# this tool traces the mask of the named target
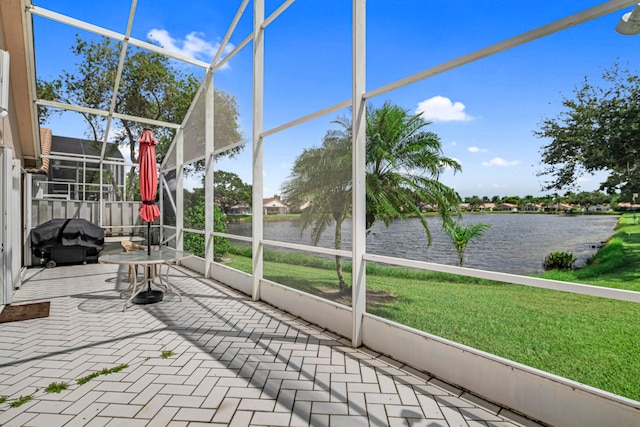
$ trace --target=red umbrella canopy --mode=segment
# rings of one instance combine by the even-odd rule
[[[144,129],[142,134],[139,139],[140,146],[139,149],[139,170],[140,192],[143,203],[139,210],[139,214],[142,220],[148,222],[152,222],[160,216],[159,210],[155,203],[158,181],[155,151],[155,146],[157,143],[150,129]]]

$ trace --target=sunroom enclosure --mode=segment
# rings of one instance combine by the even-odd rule
[[[165,207],[160,224],[160,241],[183,250],[186,232],[204,235],[205,257],[188,260],[186,266],[252,296],[253,300],[262,300],[350,339],[354,347],[364,345],[537,420],[553,425],[634,425],[640,417],[639,402],[508,360],[383,318],[367,310],[367,266],[380,264],[491,280],[502,283],[557,291],[558,299],[568,293],[608,299],[629,305],[640,303],[640,292],[588,286],[430,263],[386,256],[367,252],[366,207],[366,115],[367,105],[383,103],[383,97],[489,57],[603,17],[612,16],[632,5],[633,1],[609,1],[505,40],[372,88],[367,83],[367,58],[374,46],[367,48],[367,3],[363,0],[352,0],[350,14],[335,14],[345,33],[338,36],[351,40],[349,52],[338,52],[334,71],[343,81],[333,94],[342,97],[327,105],[319,105],[311,100],[301,112],[294,104],[286,114],[274,114],[279,107],[266,102],[265,92],[272,94],[296,90],[271,86],[278,72],[277,59],[282,50],[290,49],[304,60],[321,53],[305,51],[305,47],[284,45],[277,27],[287,19],[299,19],[309,25],[309,31],[323,31],[323,23],[313,23],[312,16],[296,16],[295,1],[288,0],[266,14],[264,0],[242,0],[211,64],[193,63],[206,69],[203,82],[182,124],[161,123],[147,118],[130,118],[146,125],[170,127],[176,130],[176,136],[160,168],[161,204]],[[261,203],[265,197],[264,175],[282,166],[273,161],[288,148],[283,140],[300,139],[300,151],[318,145],[322,137],[315,127],[319,121],[332,122],[338,117],[351,124],[351,185],[350,240],[343,240],[341,249],[335,249],[333,242],[315,245],[300,240],[265,238],[265,231],[269,226],[264,219]],[[232,59],[244,70],[239,77],[247,87],[252,87],[249,113],[242,116],[243,123],[251,125],[245,149],[250,155],[252,174],[252,219],[250,236],[214,231],[214,171],[224,168],[240,168],[239,159],[227,159],[224,153],[238,146],[215,138],[214,90],[227,90],[228,81],[220,74]],[[299,252],[332,259],[338,256],[351,265],[349,281],[353,289],[349,303],[339,303],[295,289],[293,278],[273,273],[265,259],[265,250]],[[214,239],[217,235],[251,247],[251,274],[214,261]],[[26,12],[121,41],[125,50],[127,45],[153,49],[180,59],[166,50],[132,39],[129,34],[118,34],[71,19],[32,5]],[[184,192],[189,180],[204,184],[204,228],[195,229],[185,226]],[[39,105],[74,110],[74,107],[38,100]],[[90,111],[111,120],[119,114],[113,109],[107,112]],[[104,202],[100,200],[99,222],[106,227]],[[200,176],[193,172],[196,161],[205,165]],[[270,114],[269,124],[281,118],[279,125],[265,127],[266,114]],[[223,55],[231,38],[241,41]],[[136,7],[134,0],[128,30],[131,26]],[[301,135],[313,135],[307,143]],[[317,78],[310,69],[308,78]],[[278,42],[270,45],[270,36]]]

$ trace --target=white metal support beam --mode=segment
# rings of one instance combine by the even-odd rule
[[[133,24],[133,22],[137,5],[137,0],[132,0],[130,12],[125,35],[122,45],[114,84],[114,88],[111,100],[105,128],[105,132],[102,145],[100,158],[103,159],[106,151],[106,145],[110,131],[111,124],[115,110],[118,94],[121,79],[129,40]],[[102,184],[102,170],[100,173],[101,179],[100,183]]]
[[[264,0],[254,0],[254,11],[253,68],[253,114],[252,147],[253,178],[252,183],[253,188],[252,201],[252,234],[253,238],[252,249],[252,275],[253,279],[252,290],[253,301],[260,300],[260,283],[263,278],[263,215],[262,211],[263,195],[263,139],[261,135],[263,128],[264,84]]]
[[[105,155],[108,138],[110,132],[111,124],[115,110],[120,83],[128,46],[128,42],[131,32],[137,4],[137,0],[132,0],[132,2],[125,37],[122,44],[118,66],[116,73],[115,83],[109,110],[101,147],[100,159],[103,160]],[[103,219],[104,219],[105,200],[102,196],[103,192],[102,191],[104,180],[103,163],[100,164],[99,179],[100,186],[99,209],[98,222],[100,226],[104,225]]]
[[[211,63],[214,67],[219,60],[228,42],[245,10],[247,6],[249,0],[244,0],[240,6],[221,43]]]
[[[129,40],[133,24],[133,22],[137,5],[137,0],[132,0],[132,2],[124,40],[122,44],[114,86],[113,92],[106,124],[101,153],[101,159],[103,159],[105,154],[108,137],[115,110],[118,94],[121,79]],[[101,172],[101,185],[102,183],[102,170]]]
[[[353,206],[352,211],[353,218],[352,223],[352,258],[352,346],[359,347],[362,343],[362,324],[363,316],[366,310],[366,262],[364,258],[366,247],[366,176],[365,168],[366,162],[366,102],[364,95],[366,88],[366,0],[352,0],[352,134],[352,202]]]
[[[253,40],[253,34],[248,36],[239,44],[227,55],[223,59],[216,63],[213,68],[215,72],[220,69],[234,56]]]
[[[478,60],[513,48],[561,31],[620,10],[634,4],[637,0],[612,0],[537,28],[471,53],[420,72],[365,93],[365,98],[369,99],[409,85]]]
[[[299,118],[263,132],[261,137],[265,137],[282,131],[287,129],[304,123],[326,115],[330,114],[348,107],[352,105],[352,100],[350,99],[325,108],[305,116]]]
[[[35,102],[38,105],[72,111],[96,115],[105,117],[109,115],[109,111],[86,107],[62,103],[61,102],[39,99]],[[166,127],[174,129],[179,129],[181,125],[162,121],[113,112],[112,117],[154,126]]]
[[[204,186],[205,192],[205,252],[204,256],[205,260],[204,275],[207,279],[210,275],[210,270],[214,257],[214,187],[214,147],[215,143],[214,138],[214,74],[211,70],[205,77],[205,182]]]
[[[254,39],[254,31],[242,41],[228,54],[221,60],[218,61],[216,57],[212,63],[213,64],[214,72],[218,70],[236,54],[250,42]],[[268,18],[264,19],[261,28],[264,29],[281,14],[296,0],[287,0],[275,11],[271,14]],[[222,52],[224,43],[220,47],[218,52],[221,53]],[[235,27],[236,22],[232,23],[232,27]],[[241,5],[241,10],[244,5]]]
[[[286,10],[293,4],[295,0],[286,0],[281,6],[272,13],[269,17],[265,19],[261,27],[264,29],[265,28],[272,22],[281,14]]]
[[[176,153],[175,158],[176,164],[172,166],[176,167],[176,189],[174,209],[176,214],[176,249],[181,250],[183,249],[184,235],[184,178],[183,155],[183,139],[184,133],[180,129],[177,133]]]
[[[126,36],[122,34],[79,20],[33,5],[28,10],[31,14],[43,17],[67,25],[90,32],[122,42],[125,41]],[[175,59],[207,69],[210,64],[187,56],[138,39],[130,38],[128,43],[139,48],[145,49]]]

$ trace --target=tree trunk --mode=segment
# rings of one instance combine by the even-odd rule
[[[138,170],[134,167],[131,167],[129,172],[129,176],[127,184],[128,199],[126,200],[130,201],[134,201],[136,197],[135,186],[135,182],[137,178],[136,170]]]
[[[336,255],[336,271],[338,276],[339,284],[339,288],[341,292],[347,287],[345,282],[343,273],[342,268],[342,258],[340,255]],[[342,236],[341,229],[342,219],[338,219],[336,222],[336,226],[334,239],[334,243],[335,249],[342,249]]]

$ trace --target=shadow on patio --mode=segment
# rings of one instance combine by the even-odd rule
[[[426,375],[366,349],[352,349],[349,341],[214,282],[185,269],[172,270],[171,281],[184,297],[182,302],[170,295],[157,305],[131,306],[124,312],[117,292],[126,287],[127,270],[123,267],[96,264],[30,270],[22,288],[15,294],[15,304],[44,300],[52,301],[50,316],[46,318],[0,324],[0,333],[5,338],[0,348],[0,395],[8,398],[0,407],[0,424],[8,426],[65,425],[194,425],[199,422],[223,425],[357,425],[492,426],[537,425],[495,405],[485,402]],[[53,382],[66,382],[69,388],[59,393],[47,393],[43,390]],[[104,373],[79,386],[76,380],[100,370]],[[31,400],[15,408],[9,405],[22,396],[32,396]],[[127,366],[119,372],[108,372],[123,363]]]

